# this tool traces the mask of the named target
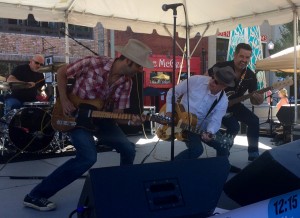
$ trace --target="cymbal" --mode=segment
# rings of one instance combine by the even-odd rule
[[[0,81],[4,81],[5,83],[6,79],[6,78],[2,76],[0,76]]]
[[[6,82],[0,81],[0,90],[7,91],[10,89],[9,84]]]
[[[27,82],[9,82],[8,85],[9,83],[9,87],[11,90],[26,89],[30,87],[30,84]]]
[[[64,65],[66,64],[64,63],[57,63],[59,64],[55,64],[46,66],[39,68],[38,72],[42,73],[49,72],[56,72],[58,69],[59,68]]]

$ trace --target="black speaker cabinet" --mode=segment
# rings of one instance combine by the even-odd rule
[[[291,104],[287,105],[283,105],[279,110],[276,115],[278,119],[283,126],[290,126],[294,123],[295,115],[295,104]],[[297,107],[297,117],[300,118],[300,104],[298,104]]]
[[[158,163],[150,163],[138,165],[91,169],[85,183],[79,200],[78,207],[86,206],[89,208],[84,212],[78,215],[78,217],[99,218],[97,217],[112,218],[120,217],[125,218],[146,218],[195,217],[200,218],[212,215],[216,207],[229,172],[230,165],[226,157],[215,157],[211,158],[190,160],[174,161]]]
[[[225,184],[224,189],[225,193],[234,201],[243,206],[274,197],[283,194],[287,193],[300,188],[300,140],[298,140],[264,152],[260,157],[246,167],[238,174],[232,178]]]

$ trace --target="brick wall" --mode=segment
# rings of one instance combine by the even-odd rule
[[[41,53],[46,56],[53,55],[54,57],[54,63],[61,62],[65,62],[65,39],[62,33],[60,37],[54,37],[34,35],[16,34],[0,32],[0,63],[6,63],[4,62],[19,64],[17,63],[26,62],[35,54]],[[130,28],[126,31],[115,31],[115,45],[125,45],[130,38],[134,38],[142,41],[148,45],[152,50],[154,54],[167,55],[171,56],[173,54],[172,45],[172,37],[161,36],[155,33],[151,34],[145,34],[133,33]],[[79,42],[83,44],[95,52],[101,55],[106,55],[110,56],[110,31],[104,30],[99,23],[93,30],[94,40],[79,39],[75,39]],[[94,54],[70,38],[69,40],[70,50],[70,62],[83,57]],[[207,49],[208,40],[205,36],[196,48],[196,49],[192,57],[200,57],[202,48]],[[198,36],[190,40],[191,53],[196,45],[200,37]],[[178,43],[184,50],[185,43],[185,39],[177,38]],[[182,56],[182,52],[176,45],[176,55]],[[0,70],[0,75],[4,73]],[[4,70],[7,74],[7,69]]]
[[[44,54],[45,56],[52,55],[54,56],[54,61],[59,62],[65,62],[65,38],[43,36],[33,35],[17,34],[7,33],[0,33],[0,61],[26,61],[35,54]],[[88,55],[92,55],[94,54],[73,40],[69,38],[70,52],[70,59],[77,59]],[[98,54],[98,32],[97,28],[94,32],[94,40],[75,39]]]

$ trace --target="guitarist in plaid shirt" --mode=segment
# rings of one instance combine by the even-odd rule
[[[103,102],[103,108],[99,109],[116,113],[122,113],[124,109],[129,108],[130,95],[132,84],[132,77],[137,73],[143,73],[143,67],[153,68],[153,64],[149,57],[151,51],[149,47],[137,40],[132,39],[123,47],[117,46],[116,50],[122,54],[119,58],[114,59],[107,57],[86,57],[68,65],[62,67],[57,71],[58,87],[62,109],[65,116],[70,116],[76,107],[67,94],[67,78],[74,78],[75,82],[72,94],[84,100],[93,100],[98,99]],[[84,128],[74,128],[69,132],[72,143],[76,149],[76,157],[70,159],[59,167],[32,190],[24,199],[24,205],[42,211],[46,211],[55,209],[56,205],[47,199],[77,179],[94,165],[97,159],[97,151],[94,136],[98,137],[106,145],[111,147],[120,153],[120,165],[132,165],[135,157],[135,145],[128,140],[126,136],[118,126],[115,119],[99,119],[94,122],[97,128],[96,131],[92,132]],[[118,123],[125,122],[129,125],[140,125],[144,120],[138,116],[133,116],[131,120],[127,121],[117,120]]]

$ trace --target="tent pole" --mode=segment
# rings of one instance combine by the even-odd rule
[[[297,44],[298,28],[298,17],[295,9],[293,15],[294,20],[293,22],[294,26],[293,31],[294,29],[294,92],[295,106],[295,110],[294,123],[297,123],[298,118],[297,117],[298,113],[297,112],[297,108],[298,100],[297,96],[298,92],[297,87],[297,52],[296,48]]]
[[[66,12],[65,19],[65,29],[64,27],[65,31],[65,62],[68,64],[70,62],[69,43],[69,39],[68,34],[69,36],[68,27],[68,15]]]
[[[174,22],[173,31],[173,62],[172,81],[172,100],[171,98],[172,103],[172,107],[171,126],[171,161],[175,160],[174,159],[175,138],[175,80],[176,62],[176,58],[175,60],[176,54],[176,47],[175,49],[176,43],[176,27],[177,9],[175,8],[173,8],[173,18]]]

